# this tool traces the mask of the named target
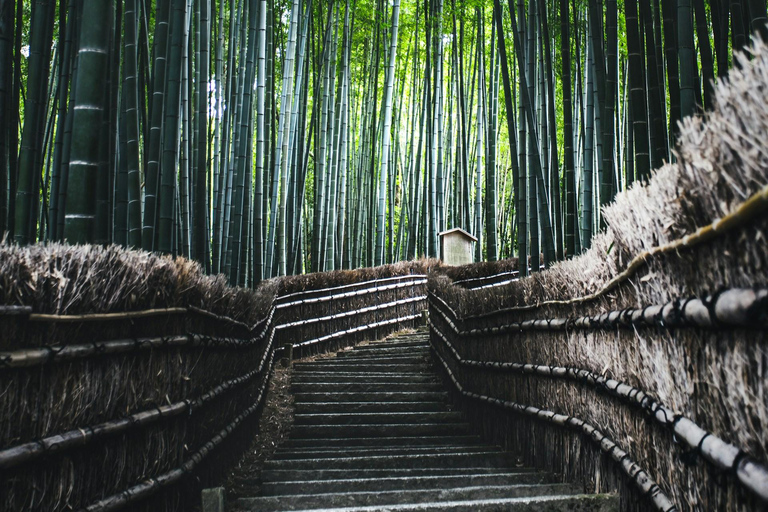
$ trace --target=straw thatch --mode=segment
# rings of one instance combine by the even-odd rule
[[[0,332],[0,494],[0,510],[66,510],[92,506],[96,510],[186,510],[198,500],[200,486],[220,479],[224,468],[248,446],[258,420],[264,392],[277,348],[288,342],[300,345],[295,352],[317,353],[415,325],[423,309],[427,283],[423,273],[437,263],[429,260],[362,270],[338,272],[266,281],[256,291],[229,287],[222,276],[206,277],[196,263],[111,247],[46,244],[22,248],[0,244],[0,301]]]
[[[677,162],[658,169],[650,181],[621,194],[604,212],[607,228],[595,237],[586,254],[510,285],[474,291],[453,284],[448,276],[431,275],[428,289],[459,314],[454,322],[460,331],[480,330],[474,336],[460,335],[440,312],[437,300],[430,307],[430,321],[464,359],[581,370],[638,388],[671,411],[737,450],[735,465],[750,459],[765,467],[768,457],[768,401],[765,397],[768,340],[764,323],[745,327],[721,325],[715,328],[681,324],[674,328],[651,319],[629,328],[594,321],[606,312],[666,304],[678,299],[716,297],[722,290],[768,287],[767,217],[764,207],[768,168],[768,49],[758,42],[751,60],[741,56],[740,66],[718,85],[715,110],[703,116],[684,121],[681,131]],[[723,470],[671,432],[674,422],[647,421],[649,412],[588,382],[545,373],[462,366],[436,334],[432,340],[464,387],[476,393],[573,416],[601,428],[658,482],[681,510],[758,510],[766,504],[756,491],[748,489],[736,474]],[[621,491],[623,510],[645,510],[651,505],[585,436],[467,400],[464,405],[481,418],[486,432],[520,452],[527,462],[562,473],[564,479],[580,479],[588,490]],[[494,329],[533,320],[572,319],[591,318],[572,328]],[[765,319],[766,300],[757,300],[753,313]],[[675,250],[657,250],[667,244]],[[656,256],[641,256],[651,250]],[[699,229],[714,223],[713,229]]]

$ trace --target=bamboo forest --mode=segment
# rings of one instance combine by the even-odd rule
[[[476,236],[475,262],[528,255],[533,270],[584,251],[603,224],[600,209],[634,182],[647,180],[652,170],[673,161],[678,121],[712,107],[714,86],[735,62],[734,54],[768,33],[765,0],[426,0],[419,2],[393,0],[0,0],[0,226],[9,242],[28,244],[45,241],[120,245],[195,259],[210,273],[224,273],[233,285],[249,286],[278,275],[363,267],[438,255],[438,232],[458,227]]]

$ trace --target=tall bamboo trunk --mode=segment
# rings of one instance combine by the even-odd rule
[[[389,158],[391,135],[392,113],[392,100],[394,84],[395,61],[396,57],[400,4],[399,0],[394,0],[391,27],[391,37],[384,103],[384,125],[382,133],[382,154],[379,178],[379,191],[376,236],[375,265],[380,265],[384,263],[384,220],[386,213],[386,197],[387,191]]]

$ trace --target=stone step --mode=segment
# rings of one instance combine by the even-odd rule
[[[404,346],[379,346],[375,345],[361,346],[356,347],[350,350],[345,350],[337,352],[337,357],[349,357],[366,356],[411,355],[429,355],[429,345],[422,345]]]
[[[494,453],[475,453],[471,452],[443,454],[378,455],[363,457],[347,457],[307,459],[271,460],[265,462],[265,468],[291,470],[351,469],[388,469],[395,470],[405,467],[412,469],[425,468],[483,467],[500,468],[507,467],[513,463],[508,454],[498,451]]]
[[[302,383],[291,383],[291,390],[297,393],[310,392],[331,392],[335,393],[342,392],[384,392],[399,391],[422,392],[437,392],[443,390],[443,385],[439,383],[401,382],[380,382],[376,383],[358,382],[316,382]]]
[[[448,489],[404,490],[397,490],[373,492],[357,492],[353,486],[349,492],[284,496],[274,496],[242,499],[238,500],[236,507],[249,511],[265,511],[324,509],[346,507],[358,507],[376,505],[391,505],[429,503],[439,501],[480,500],[525,497],[547,495],[551,496],[573,494],[574,490],[572,486],[565,484],[538,484],[534,485],[461,487]]]
[[[436,476],[409,476],[403,477],[344,479],[336,480],[271,482],[263,483],[261,488],[263,495],[270,496],[285,494],[312,494],[336,492],[345,492],[351,489],[370,492],[394,490],[439,489],[447,489],[465,486],[517,485],[531,484],[550,483],[551,479],[550,475],[525,469],[516,472],[483,474],[450,475]]]
[[[401,377],[415,379],[425,379],[438,380],[434,373],[430,372],[377,372],[349,370],[333,371],[325,371],[321,368],[316,370],[294,370],[291,380],[299,378],[305,378],[314,377],[322,379],[326,379],[340,377]]]
[[[434,374],[431,366],[423,363],[419,364],[408,364],[375,362],[364,362],[352,361],[340,362],[338,358],[325,361],[320,361],[301,363],[298,362],[294,363],[294,370],[303,370],[307,369],[331,372],[341,371],[386,372],[411,373],[430,373]]]
[[[617,512],[619,503],[614,495],[578,495],[580,490],[569,484],[555,483],[553,475],[518,467],[515,457],[471,434],[462,414],[452,411],[448,396],[431,363],[427,332],[420,332],[342,350],[333,358],[294,363],[291,390],[294,396],[294,424],[290,433],[261,471],[261,497],[238,499],[234,504],[234,511],[323,510],[341,512],[430,511]]]
[[[388,447],[330,448],[319,449],[307,448],[291,449],[279,448],[272,457],[276,460],[343,457],[347,458],[358,457],[365,457],[377,455],[402,455],[456,453],[498,453],[498,447],[480,446],[445,446],[423,447]]]
[[[310,470],[276,469],[262,469],[261,476],[263,482],[301,481],[310,480],[367,479],[400,477],[404,478],[428,476],[452,476],[483,474],[497,474],[501,471],[497,468],[483,467],[462,467],[460,468],[408,468],[395,470],[370,468],[360,469],[332,469]]]
[[[341,437],[354,438],[361,437],[434,436],[464,435],[469,433],[469,425],[465,423],[438,423],[436,424],[383,424],[361,425],[296,425],[292,428],[290,436],[297,439],[306,438],[336,438]]]
[[[400,365],[409,364],[425,364],[428,362],[429,354],[411,355],[388,355],[384,356],[370,355],[359,355],[355,354],[343,357],[338,357],[331,359],[323,359],[305,363],[319,365],[326,364],[345,365],[370,363],[381,364],[396,364]]]
[[[353,425],[393,423],[413,424],[432,423],[459,423],[462,419],[462,413],[442,411],[435,412],[356,412],[334,413],[298,413],[294,415],[294,425],[323,425],[330,424]]]
[[[369,413],[378,412],[382,413],[403,412],[418,412],[447,411],[449,405],[445,402],[437,401],[430,401],[428,402],[303,402],[295,404],[294,411],[297,414],[322,413]]]
[[[415,503],[329,508],[323,507],[320,509],[330,512],[393,512],[408,511],[489,512],[617,512],[619,508],[619,499],[613,495],[565,495],[563,496],[547,496],[512,498],[504,498],[476,500],[438,501],[426,503]],[[305,510],[319,510],[310,508]]]
[[[301,439],[291,438],[287,439],[280,445],[285,448],[332,448],[371,447],[398,447],[411,446],[416,447],[425,446],[468,445],[485,445],[484,441],[477,435],[459,435],[457,436],[423,436],[413,437],[409,436],[387,437],[360,437],[352,439],[348,438],[331,437],[319,439],[315,438],[305,438]]]
[[[409,348],[414,347],[429,348],[430,346],[428,340],[423,337],[416,337],[412,338],[408,338],[392,339],[392,341],[380,341],[371,343],[364,345],[358,345],[353,349],[391,348]]]
[[[307,371],[295,372],[291,378],[291,382],[296,383],[302,382],[319,381],[325,382],[332,381],[357,381],[380,382],[394,381],[403,382],[435,382],[436,378],[434,375],[413,373],[404,374],[392,372],[329,372]]]
[[[400,402],[443,401],[448,399],[448,393],[444,391],[434,391],[422,392],[418,391],[354,392],[339,392],[335,393],[321,392],[314,391],[305,393],[293,392],[295,403],[326,402],[362,402],[377,403]]]

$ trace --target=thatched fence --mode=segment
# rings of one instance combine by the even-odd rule
[[[221,277],[206,277],[190,262],[110,248],[47,245],[28,248],[5,246],[0,249],[0,295],[5,303],[0,312],[0,510],[27,511],[189,510],[199,498],[200,486],[217,481],[248,444],[254,433],[274,360],[290,344],[294,353],[317,353],[415,325],[425,308],[426,262],[383,267],[356,272],[336,272],[269,281],[255,291],[228,288]]]
[[[479,421],[485,434],[519,453],[526,463],[560,474],[563,480],[582,482],[586,491],[620,492],[622,510],[748,511],[768,508],[768,233],[768,53],[760,46],[752,60],[741,58],[739,67],[718,89],[716,110],[702,118],[687,120],[682,129],[677,163],[658,170],[648,184],[634,186],[605,211],[606,231],[592,240],[592,248],[583,255],[525,279],[515,279],[501,266],[495,279],[487,268],[479,286],[467,286],[467,277],[432,274],[429,280],[429,319],[436,362],[464,408]],[[507,285],[487,286],[511,278]]]

